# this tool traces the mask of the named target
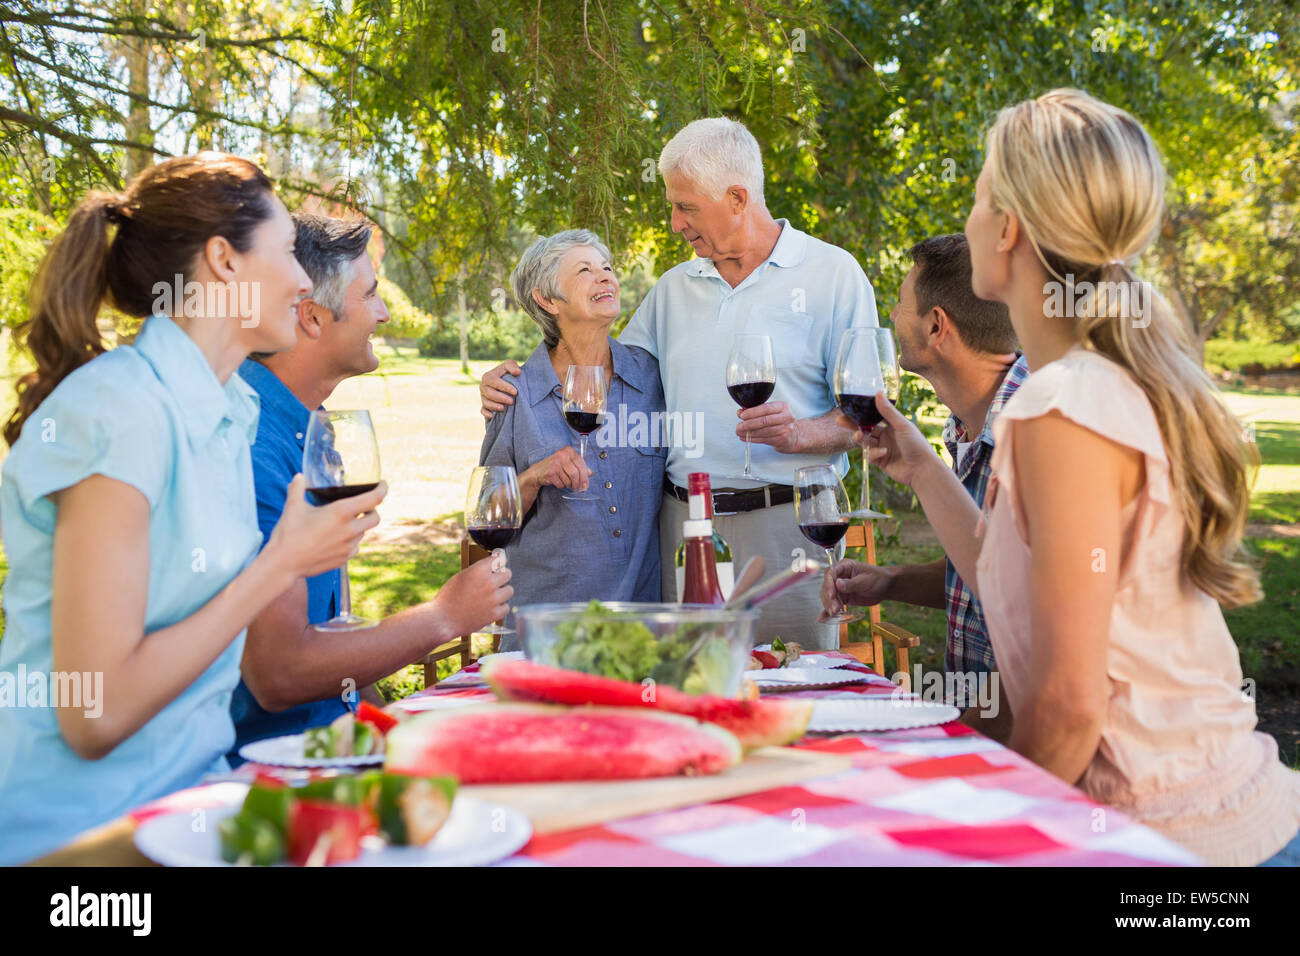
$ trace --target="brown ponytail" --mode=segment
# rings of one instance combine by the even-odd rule
[[[271,215],[271,182],[255,164],[228,154],[208,152],[168,160],[141,172],[122,195],[95,191],[84,197],[38,267],[29,295],[29,318],[16,330],[16,341],[31,350],[36,368],[16,382],[18,405],[4,426],[3,437],[11,447],[19,438],[24,422],[67,375],[106,350],[96,324],[105,299],[126,315],[143,318],[153,313],[156,283],[172,284],[177,274],[188,280],[198,256],[209,239],[220,234],[242,253],[252,245],[252,231]]]

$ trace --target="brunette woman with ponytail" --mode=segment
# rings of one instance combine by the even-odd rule
[[[10,571],[3,587],[7,629],[0,647],[0,863],[22,863],[150,799],[197,782],[206,772],[223,769],[234,735],[229,710],[248,622],[295,580],[338,567],[354,553],[386,488],[318,509],[305,502],[301,475],[291,484],[284,514],[261,553],[248,445],[256,433],[257,401],[234,371],[249,353],[284,350],[295,344],[295,304],[311,287],[293,252],[295,227],[267,178],[253,163],[218,152],[168,160],[140,174],[123,194],[90,193],[77,207],[40,266],[31,291],[29,320],[21,331],[36,365],[18,384],[18,404],[3,432],[11,447],[0,483],[0,519]],[[133,344],[106,351],[96,325],[105,304],[145,321]]]
[[[1076,90],[1057,90],[1001,111],[992,128],[967,227],[976,295],[1006,303],[1032,372],[999,417],[985,519],[911,424],[878,397],[888,425],[866,439],[870,458],[915,489],[949,556],[984,605],[1010,727],[1009,746],[1072,784],[1161,832],[1215,865],[1300,864],[1300,775],[1281,764],[1273,737],[1257,732],[1254,700],[1244,692],[1239,657],[1221,610],[1255,602],[1261,595],[1258,578],[1240,547],[1249,503],[1248,452],[1240,425],[1225,408],[1182,323],[1132,266],[1153,240],[1163,217],[1164,169],[1155,144],[1133,116]]]

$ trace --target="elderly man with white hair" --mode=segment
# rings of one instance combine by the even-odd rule
[[[663,599],[678,600],[673,557],[687,513],[687,474],[705,470],[713,476],[716,527],[731,545],[738,568],[752,555],[761,555],[773,571],[809,549],[795,521],[792,481],[796,468],[830,462],[844,475],[852,434],[838,426],[833,377],[837,349],[846,328],[878,325],[874,293],[865,273],[850,253],[799,231],[785,219],[773,219],[764,202],[761,151],[745,126],[724,117],[693,121],[669,141],[658,159],[674,230],[689,242],[698,257],[669,269],[650,290],[618,341],[642,348],[658,359],[669,415],[693,416],[703,422],[703,449],[674,444],[670,449],[659,524]],[[740,411],[728,395],[724,370],[733,341],[739,333],[761,333],[771,337],[777,373],[774,401]],[[816,622],[822,607],[815,587],[797,587],[764,606],[759,637],[793,639],[814,650],[837,646],[836,624]],[[485,375],[481,391],[486,416],[510,405],[514,391],[502,373],[519,369],[507,362]],[[742,471],[745,436],[754,443],[752,468],[759,481],[731,479]]]

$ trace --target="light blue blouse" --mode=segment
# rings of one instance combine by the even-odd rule
[[[149,580],[144,631],[149,634],[190,616],[224,588],[255,556],[260,545],[250,458],[258,414],[257,395],[235,374],[222,386],[197,346],[169,317],[157,315],[147,319],[134,345],[115,348],[71,373],[33,413],[3,466],[0,488],[0,523],[10,570],[2,591],[7,628],[0,645],[0,865],[22,862],[58,847],[81,831],[111,819],[148,800],[196,783],[207,772],[222,769],[235,735],[229,709],[244,642],[243,632],[189,687],[142,728],[99,761],[84,761],[66,744],[58,728],[52,690],[51,575],[56,509],[47,496],[98,473],[136,487],[149,501]],[[82,674],[81,710],[103,707],[103,694],[130,694],[130,688],[103,688],[103,678]]]

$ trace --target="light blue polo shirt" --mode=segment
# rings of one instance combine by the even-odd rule
[[[244,643],[242,631],[196,680],[150,721],[101,760],[83,760],[63,741],[49,697],[42,706],[36,684],[51,684],[51,570],[56,509],[47,496],[98,473],[130,485],[142,492],[150,505],[148,589],[143,632],[152,633],[189,617],[222,590],[255,556],[260,545],[249,448],[256,431],[258,403],[255,393],[235,374],[223,386],[194,342],[166,315],[148,318],[133,345],[115,348],[71,373],[33,413],[4,463],[0,485],[0,519],[10,571],[2,589],[7,628],[0,646],[0,682],[24,675],[27,686],[0,704],[0,864],[15,864],[53,850],[82,831],[116,817],[149,800],[197,783],[205,773],[222,769],[235,734],[229,710]],[[108,693],[131,694],[131,688],[115,687]]]
[[[704,471],[714,476],[713,486],[742,488],[764,483],[791,485],[795,468],[828,462],[827,456],[782,454],[764,444],[752,444],[752,469],[762,480],[757,483],[721,477],[743,472],[745,444],[735,433],[738,407],[726,389],[726,367],[734,336],[743,332],[768,334],[772,340],[777,376],[771,402],[786,401],[797,420],[821,416],[835,407],[834,376],[836,357],[843,332],[850,327],[879,325],[873,289],[860,265],[848,251],[807,235],[779,218],[782,231],[769,257],[734,290],[708,258],[696,258],[671,268],[653,286],[618,339],[625,345],[641,347],[658,358],[668,411],[677,430],[668,451],[667,469],[672,482],[685,489],[689,472]],[[842,476],[848,469],[846,454],[832,458]]]

